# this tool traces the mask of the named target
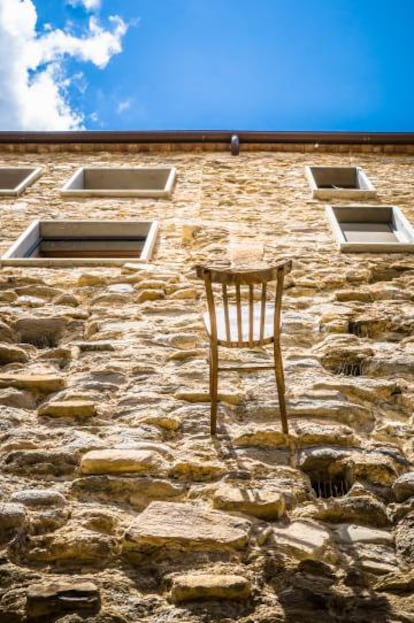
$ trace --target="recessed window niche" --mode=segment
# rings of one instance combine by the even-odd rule
[[[376,197],[376,193],[375,189],[363,170],[359,167],[333,167],[309,166],[305,168],[308,181],[312,191],[312,197],[318,199],[330,199],[334,198],[351,199],[367,199]]]
[[[0,265],[44,265],[48,266],[89,264],[94,265],[111,265],[122,264],[128,261],[136,261],[143,262],[148,261],[151,257],[158,230],[158,222],[116,221],[34,221],[1,258]]]
[[[0,168],[0,195],[16,196],[20,194],[41,175],[42,169],[38,168],[8,167],[10,168]]]
[[[326,213],[340,250],[346,252],[374,252],[378,253],[401,252],[414,252],[414,231],[411,225],[399,209],[392,206],[368,206],[334,207],[326,207]]]
[[[69,197],[86,197],[93,196],[120,197],[124,196],[156,198],[168,198],[171,194],[177,170],[173,167],[137,168],[102,168],[80,167],[61,189],[61,195]]]

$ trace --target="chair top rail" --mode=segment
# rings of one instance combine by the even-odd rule
[[[242,270],[237,270],[227,269],[223,270],[198,266],[195,267],[197,277],[205,280],[207,279],[214,283],[229,284],[248,285],[277,280],[279,271],[282,270],[285,275],[291,271],[292,267],[292,260],[285,260],[277,264],[264,269]]]

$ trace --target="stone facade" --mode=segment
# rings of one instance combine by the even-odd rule
[[[109,147],[50,148],[46,145],[36,148],[1,146],[0,166],[43,166],[43,175],[18,199],[0,198],[2,253],[33,219],[159,220],[161,227],[153,261],[147,265],[130,262],[121,267],[25,268],[2,267],[0,275],[0,542],[0,622],[144,623],[227,623],[400,622],[414,621],[414,473],[413,469],[414,339],[414,254],[339,254],[325,217],[325,201],[311,200],[304,165],[361,166],[377,188],[378,199],[370,203],[399,206],[414,224],[414,156],[394,149],[344,147],[242,150],[237,158],[221,150]],[[193,266],[199,262],[224,266],[237,261],[271,263],[282,258],[294,259],[283,300],[283,343],[290,436],[281,434],[273,372],[242,375],[232,372],[220,376],[219,435],[210,439],[207,343],[200,316],[205,304],[202,284],[195,279]],[[62,200],[58,190],[78,166],[176,166],[177,180],[171,200],[124,198]],[[345,480],[348,492],[337,497],[318,497],[313,489],[337,478]],[[251,355],[262,360],[267,353],[256,352]]]

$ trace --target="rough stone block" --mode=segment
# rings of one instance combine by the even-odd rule
[[[177,603],[189,601],[213,599],[216,600],[245,600],[249,598],[251,594],[251,587],[250,583],[246,578],[236,575],[211,574],[195,575],[181,575],[174,577],[170,597],[171,601]]]
[[[75,400],[69,400],[65,401],[57,401],[48,403],[38,408],[38,416],[61,417],[91,417],[96,415],[96,407],[95,403],[91,401]]]
[[[152,502],[131,525],[125,536],[124,546],[125,550],[142,548],[148,546],[159,547],[166,546],[192,548],[206,548],[219,549],[228,547],[237,549],[245,547],[247,543],[250,529],[250,522],[218,511],[212,511],[186,503]]]
[[[120,449],[108,449],[106,450],[93,450],[85,454],[82,458],[80,466],[81,473],[86,474],[105,474],[153,472],[159,470],[162,466],[162,461],[158,453],[148,450]]]

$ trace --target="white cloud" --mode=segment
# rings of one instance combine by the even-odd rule
[[[101,5],[101,0],[67,0],[67,4],[69,4],[73,6],[79,5],[83,5],[86,10],[90,11],[99,10]]]
[[[126,99],[119,101],[116,108],[116,113],[121,114],[126,111],[130,109],[133,103],[133,99],[131,98],[126,98]]]
[[[122,39],[128,27],[119,16],[110,17],[112,30],[103,28],[95,17],[90,17],[87,30],[79,37],[65,30],[50,28],[41,34],[36,31],[37,14],[33,0],[0,0],[0,130],[63,130],[78,129],[82,127],[83,115],[71,107],[68,96],[68,88],[80,73],[68,76],[65,71],[65,61],[69,56],[81,62],[90,62],[103,70],[114,54],[122,52]],[[82,0],[90,5],[96,0]]]

